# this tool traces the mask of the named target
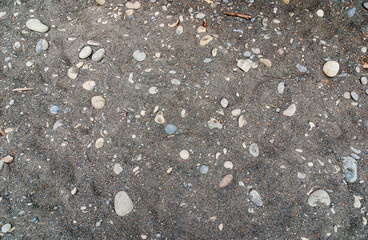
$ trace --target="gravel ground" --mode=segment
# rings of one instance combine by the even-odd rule
[[[223,0],[145,0],[128,2],[124,0],[98,1],[5,0],[0,2],[0,57],[2,65],[0,72],[0,239],[316,239],[367,239],[368,123],[367,49],[368,27],[368,3],[358,0],[276,0],[272,1],[248,0],[239,1]],[[245,14],[240,16],[225,16],[224,12]]]

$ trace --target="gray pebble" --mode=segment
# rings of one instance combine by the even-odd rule
[[[368,95],[368,89],[366,89],[365,93]]]
[[[244,51],[244,55],[243,53],[244,57],[248,57],[248,59],[251,55],[252,54],[248,51],[246,51],[245,53]]]
[[[102,48],[98,50],[92,55],[92,60],[96,62],[97,62],[101,61],[104,57],[105,53],[105,49],[103,48]]]
[[[249,199],[255,204],[259,207],[262,207],[263,205],[263,201],[262,201],[260,196],[258,192],[255,190],[251,190],[249,194]]]
[[[260,156],[259,155],[259,148],[257,143],[252,143],[249,148],[249,152],[251,156],[256,157]]]
[[[348,17],[350,18],[354,16],[356,11],[356,8],[351,8],[347,10]]]
[[[353,91],[349,94],[351,94],[351,98],[356,101],[358,101],[359,97],[358,94]]]
[[[212,59],[210,58],[205,58],[204,61],[204,63],[208,63],[212,62]]]
[[[368,9],[368,2],[364,2],[363,5],[363,6],[367,11]]]
[[[135,60],[140,62],[145,60],[146,56],[146,55],[145,53],[138,50],[133,53],[133,57]]]
[[[36,53],[38,53],[42,51],[42,50],[45,51],[48,49],[49,45],[47,41],[48,40],[42,39],[41,39],[37,42],[36,46],[36,50],[35,48]]]
[[[357,179],[357,163],[355,159],[351,157],[348,157],[343,160],[343,172],[345,176],[346,181],[352,183],[356,181]]]
[[[308,201],[307,201],[309,206],[314,207],[324,205],[329,206],[331,202],[330,198],[327,192],[323,190],[316,190],[309,196]]]
[[[200,173],[203,174],[207,174],[208,170],[208,167],[206,165],[202,165],[201,167],[200,165]]]
[[[51,106],[50,109],[51,114],[58,114],[60,110],[60,108],[58,106],[54,105],[55,106]]]
[[[284,92],[285,83],[283,82],[281,82],[279,83],[277,88],[279,93],[281,94],[285,93]]]
[[[166,133],[170,135],[176,133],[174,132],[178,129],[177,128],[176,126],[172,124],[168,124],[165,128]]]
[[[125,191],[120,191],[115,195],[114,204],[115,211],[118,216],[124,216],[130,213],[133,209],[134,205],[132,201],[128,195]]]
[[[360,158],[357,154],[351,153],[350,156],[355,159],[358,160],[360,160]]]
[[[306,72],[307,72],[307,68],[305,66],[298,64],[297,63],[297,67],[299,71],[303,73]]]
[[[368,84],[368,80],[367,77],[364,76],[363,78],[362,76],[360,80],[361,84],[366,85]]]
[[[359,150],[351,146],[350,147],[350,148],[354,153],[359,154],[361,153],[361,150]]]
[[[11,224],[7,223],[8,224],[4,224],[1,229],[2,233],[7,233],[11,228],[12,227]]]

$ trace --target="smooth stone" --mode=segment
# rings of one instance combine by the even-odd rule
[[[324,205],[329,206],[331,202],[329,195],[326,191],[322,190],[316,190],[309,196],[308,201],[307,201],[309,206],[314,207]]]
[[[348,17],[351,18],[355,15],[356,9],[357,8],[351,8],[347,10]]]
[[[178,26],[176,30],[176,34],[181,35],[183,32],[183,26]]]
[[[343,172],[345,176],[346,181],[352,183],[356,181],[357,179],[357,162],[354,158],[350,157],[346,157],[343,161],[342,165],[343,167]]]
[[[233,163],[229,161],[227,161],[224,163],[224,167],[228,169],[233,169]]]
[[[98,149],[103,147],[104,143],[104,139],[102,138],[98,138],[95,143],[95,147]]]
[[[106,1],[104,0],[96,0],[96,3],[99,5],[104,5]]]
[[[323,67],[323,71],[325,75],[329,77],[333,77],[337,75],[339,71],[339,63],[336,61],[329,61],[325,63]]]
[[[2,160],[3,162],[9,164],[13,162],[14,161],[14,157],[10,156],[12,155],[8,155],[2,158]]]
[[[59,120],[55,122],[53,126],[53,131],[56,131],[59,127],[63,126],[63,121],[61,120]]]
[[[250,155],[254,157],[258,157],[259,155],[259,148],[257,143],[252,143],[249,147],[249,151]]]
[[[206,28],[202,26],[199,26],[197,29],[198,34],[199,33],[202,33],[206,32]]]
[[[117,163],[115,163],[113,169],[114,173],[118,175],[122,172],[123,172],[123,168],[122,168],[121,164]]]
[[[298,64],[296,65],[299,71],[303,73],[306,72],[307,72],[307,68],[304,66],[300,64]]]
[[[7,13],[5,12],[0,12],[0,19],[4,17]]]
[[[198,19],[203,19],[205,16],[205,14],[201,12],[197,14],[196,17]]]
[[[200,173],[203,174],[207,174],[208,172],[208,166],[204,165],[200,166]]]
[[[70,79],[75,80],[77,78],[78,74],[78,69],[76,67],[72,67],[68,69],[67,74],[67,75]]]
[[[213,40],[213,37],[209,35],[206,35],[200,39],[200,46],[204,46],[206,45]]]
[[[92,96],[91,102],[94,108],[97,109],[102,109],[105,105],[105,99],[101,96],[94,96],[93,98]]]
[[[158,90],[158,88],[156,87],[153,87],[149,88],[149,93],[152,95],[157,94]]]
[[[351,153],[350,156],[355,159],[358,160],[360,160],[360,158],[357,154]]]
[[[1,229],[2,233],[7,233],[11,228],[12,227],[11,224],[7,223],[3,225]]]
[[[249,194],[249,199],[255,204],[259,207],[262,207],[263,205],[263,201],[262,201],[260,196],[258,192],[255,190],[251,190]]]
[[[136,61],[140,62],[145,60],[146,58],[146,54],[143,52],[141,52],[138,50],[133,53],[133,57]]]
[[[42,33],[49,31],[49,27],[41,22],[40,20],[36,19],[29,19],[26,23],[26,27],[31,30]]]
[[[285,93],[284,92],[285,84],[284,82],[280,82],[278,85],[277,90],[278,88],[278,93],[281,94]]]
[[[251,52],[247,51],[245,52],[244,52],[243,56],[249,58],[251,56]]]
[[[206,63],[211,63],[212,61],[212,59],[210,58],[205,58],[203,62]]]
[[[132,201],[129,197],[127,193],[124,191],[120,191],[115,195],[114,204],[115,211],[118,216],[124,216],[130,213],[133,209],[134,205]]]
[[[207,124],[210,130],[211,129],[222,129],[223,126],[222,125],[219,121],[213,118],[211,118],[207,123]]]
[[[360,81],[362,85],[367,85],[368,84],[368,80],[367,77],[361,77]]]
[[[95,81],[87,81],[85,82],[84,82],[82,86],[83,86],[84,89],[89,91],[93,90],[96,85]]]
[[[353,91],[350,93],[352,99],[356,101],[358,101],[359,98],[358,94]]]
[[[92,60],[96,62],[97,62],[101,61],[104,57],[105,55],[105,50],[106,49],[102,48],[98,50],[92,55]]]
[[[54,105],[55,106],[51,106],[50,109],[51,114],[58,114],[60,110],[60,108],[58,106]]]
[[[48,41],[44,39],[40,39],[37,43],[36,46],[36,50],[35,48],[36,53],[38,53],[42,51],[42,50],[45,51],[47,50],[49,46]]]
[[[87,43],[89,45],[94,46],[98,46],[101,44],[99,42],[92,40],[88,40]]]
[[[221,188],[225,187],[230,184],[233,179],[233,175],[229,174],[227,175],[220,181],[219,186]]]
[[[368,95],[368,89],[365,90],[366,95]]]
[[[321,9],[319,9],[319,11],[318,9],[316,13],[318,17],[323,17],[324,15],[324,11]]]
[[[182,150],[179,154],[180,158],[183,158],[181,159],[185,160],[189,159],[189,152],[186,150]]]
[[[344,98],[346,99],[350,99],[351,98],[351,94],[349,92],[345,92],[343,95]]]
[[[293,116],[296,111],[296,106],[297,105],[293,104],[289,106],[283,113],[284,116]]]
[[[264,59],[262,57],[259,61],[265,65],[267,67],[271,67],[272,66],[272,62],[268,59]]]
[[[2,170],[4,163],[3,161],[0,161],[0,170]]]
[[[245,121],[245,117],[246,116],[242,115],[238,118],[238,125],[240,128],[244,127],[247,123],[246,119]]]
[[[234,111],[233,109],[231,113],[233,117],[236,117],[240,115],[241,113],[241,109],[234,109]]]
[[[160,111],[156,114],[155,118],[155,122],[159,124],[161,124],[165,123],[165,120],[164,115],[162,111]]]
[[[364,2],[363,5],[363,6],[367,11],[368,9],[368,2]]]
[[[237,67],[244,71],[244,72],[248,72],[252,66],[253,64],[253,62],[249,59],[243,60],[245,59],[241,59],[237,61]]]
[[[90,46],[86,46],[83,48],[82,49],[79,54],[79,58],[84,59],[89,57],[92,53],[92,48]]]
[[[170,135],[176,133],[174,132],[178,129],[177,128],[176,126],[172,124],[168,124],[165,128],[166,133]]]
[[[133,2],[127,2],[126,4],[126,8],[129,9],[137,10],[138,9],[141,7],[141,3],[137,1]]]
[[[77,193],[78,189],[75,187],[71,190],[71,194],[74,195]]]
[[[361,150],[355,148],[351,146],[350,147],[350,148],[354,153],[359,154],[361,153]]]
[[[176,85],[180,85],[180,81],[177,79],[172,79],[171,82],[171,84]]]
[[[228,100],[226,98],[222,98],[221,102],[220,103],[223,108],[226,108],[228,105]]]
[[[361,206],[360,198],[358,196],[354,195],[353,194],[354,200],[354,205],[353,203],[354,207],[355,208],[360,208]]]

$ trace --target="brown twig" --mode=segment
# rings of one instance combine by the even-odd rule
[[[225,15],[238,17],[246,19],[250,19],[252,18],[251,16],[246,14],[242,14],[230,12],[224,12]]]

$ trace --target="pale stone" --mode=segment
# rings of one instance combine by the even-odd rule
[[[129,197],[127,193],[124,191],[119,191],[115,196],[114,203],[115,211],[118,216],[124,216],[130,213],[133,209],[134,205],[132,201]]]
[[[105,105],[105,99],[101,96],[95,96],[93,97],[92,97],[91,101],[94,108],[98,109],[102,109]]]

